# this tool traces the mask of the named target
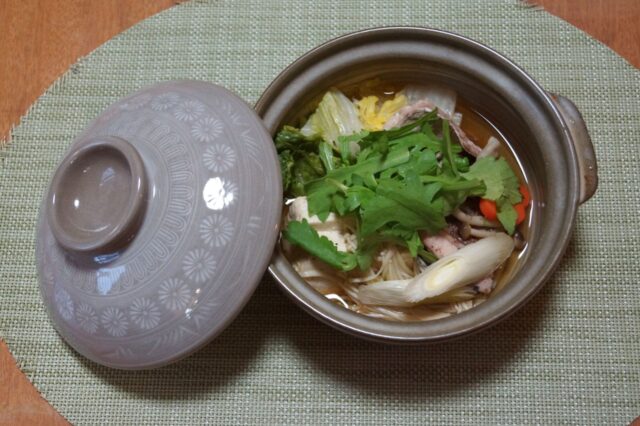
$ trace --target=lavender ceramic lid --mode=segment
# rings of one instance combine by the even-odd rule
[[[220,87],[203,82],[182,81],[159,84],[139,91],[109,107],[73,142],[52,180],[41,207],[37,235],[37,259],[42,296],[56,330],[77,352],[103,365],[124,369],[151,368],[179,360],[215,337],[232,321],[249,299],[265,271],[276,242],[281,211],[282,187],[277,156],[271,137],[254,111],[235,95]]]

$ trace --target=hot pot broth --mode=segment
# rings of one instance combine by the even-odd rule
[[[416,282],[417,278],[429,274],[429,265],[440,264],[456,252],[469,252],[476,242],[496,239],[493,233],[504,235],[504,226],[495,226],[500,222],[492,218],[490,226],[471,227],[487,235],[461,235],[465,222],[451,215],[447,217],[446,239],[451,240],[448,249],[455,249],[453,253],[440,253],[424,243],[425,254],[413,256],[407,244],[399,241],[386,241],[378,245],[367,268],[363,269],[356,267],[346,270],[337,269],[296,242],[296,238],[286,235],[292,222],[306,221],[318,234],[311,239],[328,236],[339,252],[355,250],[359,242],[353,238],[346,243],[332,236],[332,221],[340,221],[339,230],[348,235],[358,234],[361,223],[349,213],[343,216],[330,213],[328,218],[319,218],[312,213],[307,201],[301,203],[300,187],[292,191],[290,186],[285,193],[285,208],[283,220],[284,236],[281,240],[282,250],[294,268],[312,287],[339,305],[365,315],[395,321],[420,321],[441,318],[465,311],[483,302],[500,290],[518,269],[518,261],[525,253],[530,220],[529,209],[526,209],[526,219],[517,225],[512,238],[515,246],[489,275],[491,280],[482,279],[462,285],[456,285],[438,294],[422,291],[420,300],[408,296],[407,282]],[[491,158],[504,158],[519,182],[526,183],[526,179],[517,159],[504,136],[496,127],[457,96],[454,114],[446,121],[450,123],[463,117],[458,127],[480,150],[486,147],[488,139],[498,143]],[[381,112],[385,105],[392,104],[409,91],[405,84],[375,80],[340,88],[345,99],[360,101],[372,96],[378,98],[373,108]],[[306,132],[306,143],[320,145],[323,138],[309,129],[310,117],[319,104],[325,102],[324,98],[306,108],[292,123]],[[475,220],[482,216],[477,207],[479,198],[471,195],[459,209]],[[385,122],[389,124],[406,109],[417,103],[416,99],[408,99],[391,108]],[[323,171],[318,160],[314,163],[320,177],[324,172],[328,177],[330,165],[325,161]],[[419,235],[423,243],[428,237],[439,238],[440,234],[432,235],[420,230]],[[461,158],[467,158],[472,165],[476,158],[462,150]],[[421,114],[417,113],[395,128],[413,122]],[[365,121],[361,105],[355,102],[361,121]],[[334,144],[332,152],[336,154],[341,148]],[[440,152],[437,159],[441,163],[446,160]],[[284,150],[281,144],[278,148],[282,160]],[[362,139],[356,143],[364,146]],[[306,188],[314,185],[307,182]],[[344,135],[350,134],[347,128]],[[438,132],[445,133],[441,127]],[[352,141],[350,149],[354,149]]]
[[[461,126],[468,136],[473,139],[476,144],[482,147],[486,146],[486,142],[490,137],[494,137],[500,141],[500,146],[498,150],[500,156],[507,161],[521,182],[527,185],[529,181],[521,162],[513,149],[509,139],[487,118],[473,109],[464,99],[459,99],[456,106],[456,110],[463,114],[463,120]],[[523,246],[514,252],[496,272],[496,286],[489,296],[495,296],[508,282],[515,274],[519,268],[521,261],[527,253],[528,241],[533,214],[534,210],[529,208],[526,212],[525,221],[516,227],[522,238]]]

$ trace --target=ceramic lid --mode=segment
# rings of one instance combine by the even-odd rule
[[[37,235],[37,258],[42,296],[52,321],[63,338],[81,354],[101,364],[118,368],[135,369],[161,366],[184,357],[219,334],[246,304],[266,269],[277,238],[282,205],[282,186],[276,151],[272,139],[255,112],[239,98],[223,88],[203,82],[179,81],[159,84],[134,93],[109,107],[74,141],[57,170],[41,206]]]

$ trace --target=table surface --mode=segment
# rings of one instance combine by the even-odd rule
[[[106,1],[60,0],[53,9],[43,0],[1,0],[0,6],[0,48],[0,127],[0,144],[9,142],[9,132],[12,126],[17,124],[28,108],[71,64],[115,35],[143,19],[180,2],[179,0],[138,0]],[[575,25],[612,48],[636,67],[640,67],[640,3],[636,0],[536,0],[535,4],[541,5],[549,12]],[[0,338],[0,424],[68,424],[39,394],[17,366],[4,342]],[[640,426],[640,418],[633,422]]]

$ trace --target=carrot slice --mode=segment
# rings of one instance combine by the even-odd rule
[[[514,208],[517,214],[516,225],[518,225],[524,221],[526,216],[526,213],[524,201],[515,205],[514,204]]]
[[[525,184],[521,184],[519,188],[519,192],[521,193],[522,197],[522,203],[524,207],[528,206],[531,200],[530,192],[529,192],[528,188]]]
[[[497,207],[495,201],[485,199],[481,199],[479,203],[479,208],[484,217],[488,220],[493,221],[497,220]]]

